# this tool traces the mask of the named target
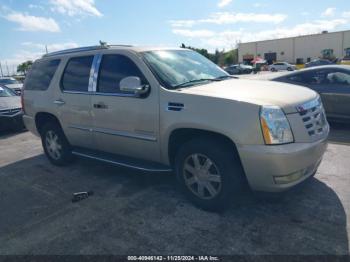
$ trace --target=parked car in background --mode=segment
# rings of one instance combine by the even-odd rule
[[[0,85],[0,130],[6,130],[11,129],[16,131],[20,131],[24,128],[23,119],[23,115],[20,98],[13,90],[3,85]]]
[[[11,77],[1,77],[0,80],[0,84],[4,85],[9,88],[16,92],[17,95],[20,95],[21,93],[22,87],[23,89],[23,84],[15,79]]]
[[[326,149],[329,130],[319,95],[310,89],[292,85],[235,79],[203,56],[191,50],[124,46],[99,46],[81,48],[48,54],[34,63],[26,78],[23,96],[25,124],[29,130],[41,137],[44,150],[49,160],[56,165],[70,164],[73,155],[102,161],[149,172],[173,171],[177,176],[179,185],[188,198],[199,207],[209,210],[217,210],[228,206],[233,196],[243,188],[247,181],[253,190],[272,192],[284,191],[304,181],[316,173]],[[322,117],[320,121],[310,120],[316,126],[311,131],[304,120],[305,114],[310,117],[317,113]]]
[[[313,68],[304,69],[291,73],[268,74],[251,78],[253,80],[267,80],[305,86],[319,93],[322,99],[327,116],[330,121],[345,122],[350,122],[350,66],[344,65],[330,65],[326,66],[322,66]]]
[[[278,62],[276,63],[275,63],[271,65],[269,65],[269,71],[275,72],[279,71],[283,71],[287,70],[288,71],[292,71],[296,70],[296,66],[288,63],[286,62]]]
[[[345,65],[350,65],[350,57],[345,57],[347,58],[342,59],[340,63],[340,64]]]
[[[231,75],[249,74],[251,74],[253,71],[253,67],[248,65],[240,64],[235,64],[237,65],[232,65],[225,68],[224,70]]]
[[[326,59],[316,59],[312,61],[305,64],[306,69],[307,68],[319,66],[328,65],[334,64],[332,62]]]

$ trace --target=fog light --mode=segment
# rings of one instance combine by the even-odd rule
[[[296,181],[303,177],[305,172],[303,171],[299,171],[292,174],[285,176],[278,176],[274,177],[275,183],[278,184],[288,184]]]

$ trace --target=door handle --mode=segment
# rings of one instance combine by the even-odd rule
[[[100,109],[107,109],[108,107],[106,104],[102,103],[98,103],[93,105],[95,107],[93,108]]]
[[[59,106],[66,104],[64,103],[66,102],[61,99],[58,100],[55,100],[53,103]]]

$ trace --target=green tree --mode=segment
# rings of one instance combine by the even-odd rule
[[[201,54],[212,61],[213,62],[221,66],[227,66],[229,65],[238,63],[238,49],[234,49],[227,52],[224,51],[226,50],[220,51],[216,49],[214,54],[210,53],[209,53],[207,49],[202,49],[196,48],[189,46],[184,45],[186,44],[181,44],[180,48],[185,48],[193,50]]]
[[[23,75],[27,75],[26,74],[32,65],[33,63],[33,61],[29,60],[25,62],[22,62],[24,63],[18,65],[17,67],[17,71],[18,73],[22,73]]]

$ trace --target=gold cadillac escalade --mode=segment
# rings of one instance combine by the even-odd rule
[[[329,128],[320,97],[313,91],[299,86],[262,81],[239,80],[230,76],[220,68],[196,52],[185,49],[146,48],[127,46],[104,46],[72,49],[48,54],[35,62],[25,82],[22,97],[25,124],[29,130],[41,137],[44,150],[49,160],[56,165],[66,165],[78,156],[149,172],[174,172],[183,191],[193,203],[204,209],[217,210],[226,207],[233,197],[247,182],[251,189],[258,191],[277,192],[291,188],[315,174],[327,147]]]

